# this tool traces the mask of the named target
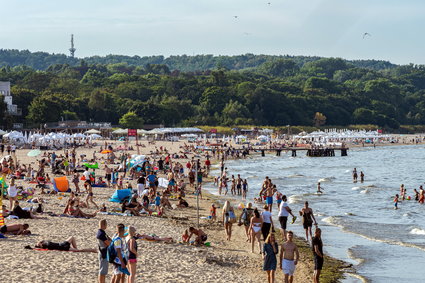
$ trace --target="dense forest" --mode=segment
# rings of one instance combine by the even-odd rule
[[[167,66],[171,71],[176,70],[183,72],[189,72],[210,70],[222,68],[230,70],[240,70],[256,68],[266,62],[274,61],[280,59],[292,59],[300,68],[306,63],[319,60],[321,57],[303,56],[287,56],[259,55],[249,54],[234,56],[222,56],[204,55],[188,56],[186,55],[165,57],[163,56],[147,56],[143,57],[137,56],[110,55],[106,56],[96,56],[81,58],[80,59],[67,56],[63,54],[51,54],[44,52],[31,52],[27,50],[10,50],[0,49],[0,67],[7,66],[13,67],[23,65],[28,66],[37,70],[47,70],[51,65],[60,64],[67,64],[71,66],[78,66],[83,59],[89,65],[98,64],[109,65],[107,64],[125,63],[131,66],[139,66],[143,67],[149,64],[162,64]],[[397,66],[387,61],[377,60],[354,60],[356,61],[343,60],[349,64],[356,67],[378,70],[393,68]]]
[[[91,57],[95,61],[74,59],[61,55],[41,56],[18,51],[15,59],[7,59],[0,51],[0,64],[8,65],[0,68],[0,81],[11,81],[14,104],[23,109],[23,115],[19,117],[3,116],[3,127],[10,127],[12,122],[22,122],[29,126],[37,127],[42,123],[77,119],[89,121],[104,121],[127,126],[162,123],[167,126],[226,125],[328,125],[371,124],[396,129],[402,124],[420,125],[425,123],[425,67],[413,65],[398,66],[382,61],[360,61],[352,62],[337,58],[283,57],[256,55],[245,55],[229,57],[190,56],[160,57],[157,65],[155,60],[142,66],[138,64],[143,58],[136,58],[137,63],[128,62],[129,56]],[[39,67],[48,62],[52,64],[47,67]],[[69,63],[54,63],[62,60]],[[8,64],[11,60],[17,64]],[[207,57],[213,62],[208,63]],[[37,68],[30,67],[39,64]]]

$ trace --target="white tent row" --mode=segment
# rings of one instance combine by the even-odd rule
[[[2,136],[5,138],[9,139],[10,142],[19,144],[28,143],[34,143],[37,145],[46,145],[71,143],[78,140],[93,140],[98,139],[103,137],[97,134],[86,135],[78,133],[72,135],[64,133],[58,132],[52,132],[45,134],[34,132],[26,132],[24,133],[16,131],[12,131]]]
[[[146,134],[176,134],[195,133],[201,133],[204,131],[198,128],[189,127],[187,128],[156,128],[147,132]]]
[[[113,135],[127,135],[128,133],[128,129],[124,129],[118,128],[120,129],[117,129],[113,131],[112,132]],[[150,131],[147,131],[143,129],[137,129],[137,134],[140,135],[146,134]]]
[[[328,130],[324,131],[315,131],[308,134],[302,135],[298,135],[294,136],[295,140],[300,138],[305,139],[321,139],[325,140],[334,139],[339,140],[343,139],[347,140],[352,139],[373,139],[386,138],[390,136],[386,135],[382,135],[377,131],[355,130],[336,130],[336,129],[332,131]]]

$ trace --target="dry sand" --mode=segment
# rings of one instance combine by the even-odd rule
[[[0,239],[0,249],[2,256],[0,282],[96,282],[98,267],[98,255],[94,253],[83,253],[52,251],[37,251],[23,249],[27,245],[33,246],[39,240],[63,241],[72,235],[76,237],[79,248],[97,248],[96,233],[99,219],[107,219],[108,224],[107,234],[112,236],[118,223],[135,226],[138,233],[155,234],[162,237],[172,237],[175,242],[170,244],[144,241],[138,241],[139,249],[139,257],[137,265],[137,282],[266,282],[266,274],[262,270],[262,255],[250,253],[250,244],[245,242],[244,227],[233,226],[234,235],[231,242],[225,241],[225,234],[222,224],[201,220],[201,227],[208,235],[208,242],[211,242],[211,247],[198,247],[179,244],[182,232],[190,226],[196,226],[196,201],[192,194],[188,194],[187,200],[191,207],[184,209],[166,210],[166,217],[131,217],[104,215],[98,215],[92,219],[81,219],[45,216],[47,219],[13,220],[6,220],[6,224],[19,223],[29,223],[33,236],[12,236],[7,239]],[[297,267],[295,282],[311,282],[312,266],[312,256],[308,253],[300,255],[302,259]],[[46,201],[45,210],[59,214],[63,211],[67,198],[56,195],[42,195]],[[93,188],[96,204],[106,203],[108,210],[119,209],[119,205],[108,201],[114,190],[110,188]],[[172,153],[180,151],[179,147],[183,142],[157,142],[155,146],[143,141],[147,148],[141,148],[141,154],[147,154],[157,146],[164,145]],[[200,201],[200,216],[207,216],[212,202],[217,201],[217,197],[204,194],[204,200]],[[24,165],[34,161],[38,158],[27,157],[28,150],[17,150],[17,157]],[[93,149],[81,148],[77,150],[77,156],[81,154],[92,156]],[[282,281],[282,271],[277,269],[277,282]],[[26,187],[31,185],[21,180],[17,183]],[[104,176],[103,170],[96,170],[97,176]],[[21,201],[22,208],[32,204]],[[95,209],[83,209],[83,211],[92,213]],[[106,282],[110,280],[111,268]],[[219,208],[218,219],[222,218]],[[232,202],[235,207],[239,201]],[[4,204],[8,205],[8,200],[4,200]],[[135,186],[135,179],[131,183]],[[99,152],[99,146],[95,148]],[[179,218],[174,220],[172,216]]]

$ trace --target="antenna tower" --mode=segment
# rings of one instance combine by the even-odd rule
[[[71,48],[69,49],[70,53],[70,56],[73,57],[74,57],[74,56],[76,49],[74,47],[74,41],[73,34],[71,34]]]

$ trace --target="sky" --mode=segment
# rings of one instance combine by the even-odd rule
[[[56,0],[0,0],[0,49],[14,49],[69,54],[70,42],[70,35],[74,34],[76,57],[111,54],[148,56],[153,55],[194,55],[198,54],[235,55],[249,53],[275,55],[301,55],[331,57],[339,57],[349,59],[373,59],[386,60],[399,64],[425,64],[425,38],[422,34],[422,30],[425,25],[425,1],[421,0],[235,0],[76,0],[69,1]],[[371,34],[364,37],[365,33]]]

